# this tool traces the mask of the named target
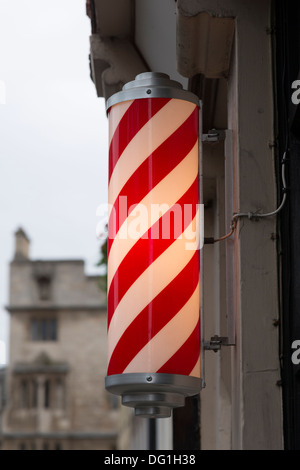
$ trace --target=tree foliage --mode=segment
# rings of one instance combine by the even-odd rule
[[[97,266],[104,266],[105,268],[105,274],[99,276],[99,285],[100,289],[106,292],[107,292],[107,273],[108,247],[108,238],[106,237],[105,241],[100,245],[99,255],[100,255],[98,263],[97,261]]]

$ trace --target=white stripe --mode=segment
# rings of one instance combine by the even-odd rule
[[[154,261],[130,287],[117,306],[110,322],[108,333],[108,356],[110,357],[117,343],[127,328],[138,315],[166,286],[181,272],[191,259],[195,252],[191,250],[186,250],[186,240],[184,236],[176,240]],[[194,224],[194,218],[190,225]],[[186,230],[191,229],[189,225]]]
[[[192,376],[200,378],[201,376],[201,368],[200,355],[199,358],[195,366],[189,375]]]
[[[156,372],[173,356],[189,337],[194,330],[199,319],[200,299],[199,283],[191,297],[178,313],[148,342],[128,365],[122,373]]]
[[[113,106],[112,107],[109,114],[109,146],[110,144],[117,127],[119,124],[122,118],[133,102],[135,100],[131,100],[129,101],[125,101]]]
[[[198,141],[193,148],[185,158],[159,183],[140,201],[139,206],[145,208],[146,213],[145,220],[143,224],[143,233],[146,233],[153,224],[170,208],[181,198],[190,187],[197,176],[198,172]],[[115,238],[112,243],[108,260],[108,276],[107,285],[109,289],[112,280],[120,264],[126,255],[138,240],[130,237],[130,225],[137,216],[128,216],[120,228]],[[162,210],[160,214],[151,213],[151,205],[155,204],[162,205]]]
[[[131,176],[137,169],[149,156],[156,149],[171,135],[176,131],[184,121],[188,118],[195,108],[195,104],[182,100],[172,99],[149,120],[139,131],[129,143],[118,160],[114,168],[110,181],[108,191],[108,198],[109,204],[113,205],[122,188]]]

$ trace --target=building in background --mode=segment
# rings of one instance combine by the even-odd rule
[[[19,229],[15,235],[15,254],[10,266],[10,294],[7,309],[10,315],[10,346],[9,363],[4,375],[0,372],[0,405],[5,401],[5,405],[2,409],[2,432],[0,438],[3,450],[73,450],[114,449],[116,445],[116,428],[118,401],[114,402],[104,388],[104,380],[106,369],[106,295],[99,289],[98,277],[85,275],[83,260],[31,260],[29,256],[29,239],[23,230]],[[6,382],[3,388],[4,377]]]
[[[203,197],[205,208],[205,237],[213,241],[230,232],[234,213],[236,226],[233,234],[220,242],[205,244],[203,251],[202,293],[203,297],[204,339],[208,348],[216,346],[217,352],[205,351],[205,388],[198,397],[187,401],[186,408],[174,411],[173,422],[154,421],[151,428],[147,421],[130,419],[126,444],[147,448],[149,440],[158,448],[162,445],[161,434],[176,449],[300,449],[299,376],[299,365],[291,363],[292,341],[300,339],[299,319],[299,221],[299,121],[297,101],[291,102],[291,94],[299,86],[293,82],[299,78],[300,58],[299,20],[300,10],[297,2],[245,0],[126,0],[120,1],[87,0],[87,12],[91,20],[91,72],[98,96],[107,99],[143,71],[164,72],[198,96],[201,101],[201,117],[202,121],[200,151]],[[137,444],[136,435],[143,441]]]

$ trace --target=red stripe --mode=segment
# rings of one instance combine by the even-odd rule
[[[176,352],[156,373],[167,373],[174,374],[189,375],[195,366],[199,358],[200,346],[200,320],[199,320],[193,332],[182,346]]]
[[[120,227],[131,211],[129,210],[133,205],[138,203],[161,181],[186,157],[196,143],[198,136],[198,108],[195,109],[182,125],[159,146],[138,168],[125,184],[119,194],[114,204],[109,221],[108,228],[109,238],[113,239],[116,235]],[[121,196],[124,202],[126,197],[126,204],[127,210],[123,208],[119,201]],[[111,240],[108,249],[108,253],[113,242]]]
[[[121,119],[115,131],[110,144],[109,153],[109,179],[110,179],[115,166],[119,158],[129,143],[136,134],[161,108],[165,106],[170,99],[164,98],[146,98],[144,99],[138,99],[133,102]]]
[[[199,253],[197,250],[192,258],[182,271],[177,275],[167,287],[154,298],[152,302],[147,305],[129,326],[121,337],[114,350],[111,357],[108,368],[108,375],[122,373],[131,361],[146,344],[174,317],[187,302],[194,292],[199,282]]]
[[[140,238],[124,258],[120,264],[112,280],[108,293],[108,327],[115,310],[120,301],[130,287],[136,280],[149,266],[155,260],[177,239],[192,221],[196,214],[198,199],[198,176],[190,187],[177,203],[178,205],[174,210],[178,211],[179,217],[174,216],[174,223],[171,217],[172,213],[172,208],[163,215],[147,232],[147,237]],[[165,231],[165,227],[170,228],[170,233],[165,233],[169,238],[163,238]],[[190,211],[184,206],[190,204]]]

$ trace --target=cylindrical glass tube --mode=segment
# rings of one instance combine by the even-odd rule
[[[157,78],[157,83],[152,86],[127,85],[126,91],[113,98],[113,104],[108,107],[109,125],[109,191],[108,258],[108,366],[107,375],[151,373],[156,374],[172,374],[200,378],[200,294],[198,134],[199,106],[194,98],[189,99],[191,94],[187,92],[187,99],[183,99],[185,91],[173,86],[174,82],[167,88],[165,76],[159,80],[159,74],[151,74]],[[162,81],[165,87],[157,86]],[[140,80],[146,73],[136,78]]]

